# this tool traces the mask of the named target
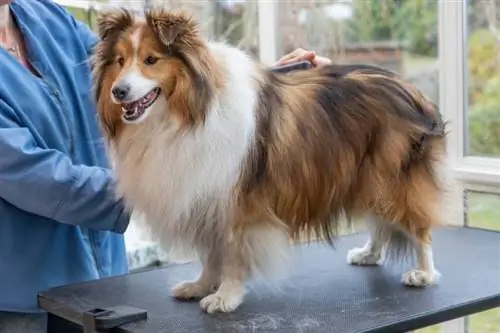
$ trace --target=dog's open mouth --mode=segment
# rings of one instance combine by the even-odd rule
[[[157,87],[152,90],[147,94],[143,97],[133,102],[122,105],[123,117],[126,121],[135,121],[139,119],[143,115],[147,109],[149,107],[156,101],[160,94],[161,89]]]

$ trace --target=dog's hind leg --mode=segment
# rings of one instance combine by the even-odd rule
[[[435,283],[439,275],[435,269],[431,244],[430,229],[422,229],[414,235],[403,229],[401,223],[389,223],[378,217],[369,217],[371,231],[369,238],[363,247],[354,248],[347,252],[347,262],[352,265],[369,266],[381,264],[386,259],[401,259],[406,256],[416,254],[417,263],[416,268],[410,270],[403,275],[402,281],[405,285],[419,287]]]
[[[432,241],[431,232],[433,228],[441,225],[442,214],[443,210],[442,204],[443,194],[440,183],[434,171],[429,173],[430,167],[420,167],[413,170],[411,175],[412,179],[412,183],[401,188],[400,193],[403,199],[400,203],[400,208],[403,213],[401,219],[398,224],[398,227],[404,230],[413,243],[416,251],[417,266],[403,275],[402,282],[409,286],[419,287],[435,284],[440,276],[434,265],[433,253],[431,245]]]
[[[403,274],[402,281],[406,286],[421,287],[436,283],[440,275],[437,271],[434,265],[433,253],[431,245],[430,229],[424,229],[419,231],[415,238],[415,242],[417,261],[417,267]]]
[[[348,264],[355,265],[379,265],[383,259],[383,250],[387,242],[387,233],[389,233],[388,226],[384,226],[378,217],[372,216],[367,217],[367,224],[370,230],[370,235],[367,241],[363,247],[355,248],[348,251],[347,258]]]

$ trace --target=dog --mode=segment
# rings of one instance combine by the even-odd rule
[[[287,262],[291,239],[319,239],[333,245],[340,231],[354,220],[366,217],[371,232],[365,246],[350,250],[347,255],[348,264],[376,265],[393,255],[396,259],[417,258],[414,268],[403,274],[402,281],[407,286],[421,287],[435,284],[440,276],[433,263],[431,232],[441,223],[439,211],[444,191],[439,171],[444,164],[446,143],[445,125],[436,106],[415,88],[393,73],[371,65],[332,65],[284,74],[274,72],[242,51],[223,42],[213,42],[204,38],[195,20],[186,13],[153,8],[140,15],[121,9],[104,12],[98,19],[98,41],[92,60],[98,115],[117,175],[117,196],[124,198],[129,208],[143,213],[147,225],[167,252],[173,249],[198,255],[203,267],[198,279],[174,285],[172,292],[176,299],[199,299],[202,309],[209,313],[235,311],[244,300],[245,282]]]

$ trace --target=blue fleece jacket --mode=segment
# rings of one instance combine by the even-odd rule
[[[77,21],[60,6],[48,0],[13,0],[11,11],[23,34],[31,63],[42,76],[35,76],[4,49],[0,47],[0,311],[37,312],[37,293],[51,287],[127,273],[127,265],[123,234],[129,222],[129,216],[121,202],[115,199],[113,174],[108,167],[105,144],[101,135],[93,99],[89,55],[97,38],[84,24]]]

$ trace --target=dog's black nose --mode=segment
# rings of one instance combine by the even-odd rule
[[[128,94],[130,90],[130,86],[128,85],[117,85],[112,89],[112,93],[117,100],[121,101],[125,99]]]

